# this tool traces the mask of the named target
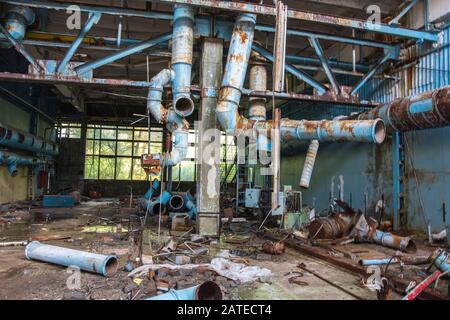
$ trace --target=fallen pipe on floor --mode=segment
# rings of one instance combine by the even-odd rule
[[[397,263],[400,261],[396,258],[391,258],[393,259],[388,258],[386,259],[362,259],[358,261],[359,264],[363,266],[376,265],[385,265],[390,264]]]
[[[103,255],[51,245],[43,244],[37,241],[33,241],[25,247],[25,255],[28,260],[37,260],[68,267],[71,266],[77,266],[82,270],[100,274],[107,276],[111,276],[115,274],[118,269],[119,265],[117,257],[113,255]]]
[[[183,208],[185,204],[184,198],[182,195],[178,194],[173,194],[168,202],[169,208],[172,211],[177,211]]]
[[[148,190],[143,197],[146,200],[150,200],[155,192],[158,190],[159,186],[159,181],[156,179],[154,179],[152,183],[152,185]]]
[[[166,207],[171,197],[170,193],[166,191],[164,191],[158,198],[152,201],[151,200],[143,202],[147,204],[145,208],[150,215],[159,215],[160,212],[165,214],[166,210]]]
[[[219,286],[215,282],[211,281],[206,281],[200,285],[184,289],[178,290],[171,289],[167,293],[144,299],[147,300],[222,300],[222,292]]]
[[[439,269],[442,273],[449,272],[450,270],[450,265],[448,262],[448,253],[445,251],[441,249],[438,249],[435,254],[437,257],[434,262],[434,264],[438,270]]]
[[[408,294],[401,299],[403,300],[413,300],[423,291],[441,275],[442,273],[441,271],[437,270],[432,274],[425,279],[410,291],[407,293]]]

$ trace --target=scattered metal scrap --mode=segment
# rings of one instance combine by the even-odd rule
[[[373,242],[385,246],[404,251],[409,253],[413,253],[417,251],[416,245],[412,239],[408,237],[403,237],[386,232],[377,229],[378,223],[375,219],[371,218],[367,219],[360,210],[357,212],[343,201],[335,200],[335,203],[339,205],[345,212],[332,212],[330,216],[326,217],[320,217],[313,220],[309,226],[309,232],[313,239],[342,239],[344,240],[353,239],[357,242]]]

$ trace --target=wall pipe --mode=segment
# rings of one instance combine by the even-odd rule
[[[347,119],[353,119],[364,120],[377,118],[381,118],[389,128],[395,131],[402,132],[447,126],[450,125],[450,86],[446,86],[438,89],[417,95],[399,99],[393,101],[362,113],[347,117]]]
[[[311,141],[307,152],[305,161],[301,176],[300,184],[299,185],[301,188],[308,189],[309,187],[312,174],[319,146],[319,141],[315,139],[311,140]]]
[[[37,260],[68,267],[71,266],[76,266],[83,270],[101,274],[105,276],[111,276],[115,274],[118,269],[119,265],[116,255],[104,255],[81,251],[52,245],[42,244],[37,241],[33,241],[25,247],[25,255],[28,260]]]
[[[18,170],[17,171],[17,166],[22,165],[27,166],[25,165],[30,165],[34,166],[41,165],[46,163],[46,161],[35,157],[29,157],[20,155],[13,153],[8,152],[0,151],[0,163],[3,164],[7,165],[8,171],[11,175],[13,177],[17,176]]]
[[[0,124],[0,146],[14,148],[42,154],[54,156],[59,153],[59,148],[57,144],[53,142],[39,138],[39,137],[12,127],[7,126],[1,123]]]

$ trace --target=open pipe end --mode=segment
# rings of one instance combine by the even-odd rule
[[[403,250],[407,253],[416,253],[417,251],[417,247],[414,241],[410,239],[407,239],[407,243],[405,249]]]
[[[222,300],[223,296],[222,292],[219,286],[219,285],[212,281],[206,281],[197,287],[196,294],[196,300]]]
[[[113,276],[117,271],[119,267],[118,259],[114,256],[108,256],[108,257],[105,262],[105,265],[103,270],[103,274],[108,277]]]
[[[174,107],[175,112],[179,115],[183,117],[186,117],[192,114],[194,110],[194,103],[190,97],[185,96],[181,96],[175,100]]]
[[[385,140],[386,136],[386,128],[384,122],[380,119],[376,119],[373,128],[373,138],[375,143],[377,144],[381,144]]]
[[[173,210],[180,210],[184,205],[184,198],[179,195],[173,195],[170,200],[169,203],[170,208]]]

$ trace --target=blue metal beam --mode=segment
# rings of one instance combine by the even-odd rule
[[[287,14],[289,19],[308,21],[318,23],[344,27],[385,34],[423,41],[425,40],[434,42],[438,41],[438,35],[434,33],[396,27],[380,23],[374,23],[362,20],[334,16],[298,10],[290,9]],[[238,2],[214,0],[158,0],[161,2],[176,4],[184,4],[209,8],[214,8],[233,11],[237,12],[276,16],[276,8],[272,6],[261,5],[248,2]]]
[[[172,38],[172,33],[167,33],[162,35],[155,38],[144,41],[128,47],[124,49],[110,55],[84,64],[76,68],[77,73],[81,75],[91,70],[95,69],[123,58],[130,55],[134,54],[167,41]]]
[[[385,63],[392,59],[396,58],[398,55],[398,51],[393,52],[389,51],[388,53],[384,55],[382,59],[372,67],[368,73],[357,83],[351,92],[351,95],[355,95],[375,74],[385,65]]]
[[[328,78],[332,87],[334,92],[338,95],[342,92],[341,91],[338,83],[329,65],[326,57],[319,42],[316,38],[309,38],[311,45],[314,49],[320,60],[323,67],[324,71]]]
[[[397,27],[384,24],[376,24],[361,20],[332,16],[290,9],[288,12],[288,18],[346,27],[407,38],[410,38],[421,41],[425,40],[435,42],[439,39],[438,34],[410,29]],[[243,13],[252,13],[276,16],[276,12],[275,7],[273,7],[249,3],[213,0],[158,0],[161,2],[175,3],[211,8],[215,8]],[[172,20],[172,14],[156,12],[109,7],[93,6],[77,4],[82,12],[98,12],[109,15],[139,17],[163,20]],[[46,1],[30,0],[3,0],[0,2],[16,5],[22,5],[32,7],[62,10],[66,10],[69,5],[73,5],[73,3],[67,3]]]
[[[397,16],[387,23],[390,25],[392,24],[394,25],[398,24],[400,19],[419,1],[417,0],[413,0],[410,4],[403,9]]]
[[[58,73],[63,73],[65,69],[67,64],[71,59],[87,34],[94,24],[97,24],[101,17],[101,13],[96,12],[92,13],[91,13],[86,23],[80,31],[78,35],[74,41],[64,57],[60,63],[57,70]]]
[[[324,94],[328,89],[323,85],[319,82],[314,79],[304,72],[300,70],[289,64],[285,64],[285,70],[301,80],[305,81],[307,83],[317,90],[319,94]],[[261,46],[257,44],[253,43],[252,47],[253,48],[251,49],[260,54],[273,63],[274,59],[274,58],[271,52]]]
[[[301,30],[293,29],[287,29],[287,33],[288,35],[304,37],[310,38],[313,37],[319,39],[338,42],[364,46],[383,48],[383,49],[390,50],[396,48],[396,45],[393,45],[381,42],[362,39],[332,35]],[[264,25],[256,25],[255,30],[263,32],[268,32],[275,33],[275,28],[270,26]]]

